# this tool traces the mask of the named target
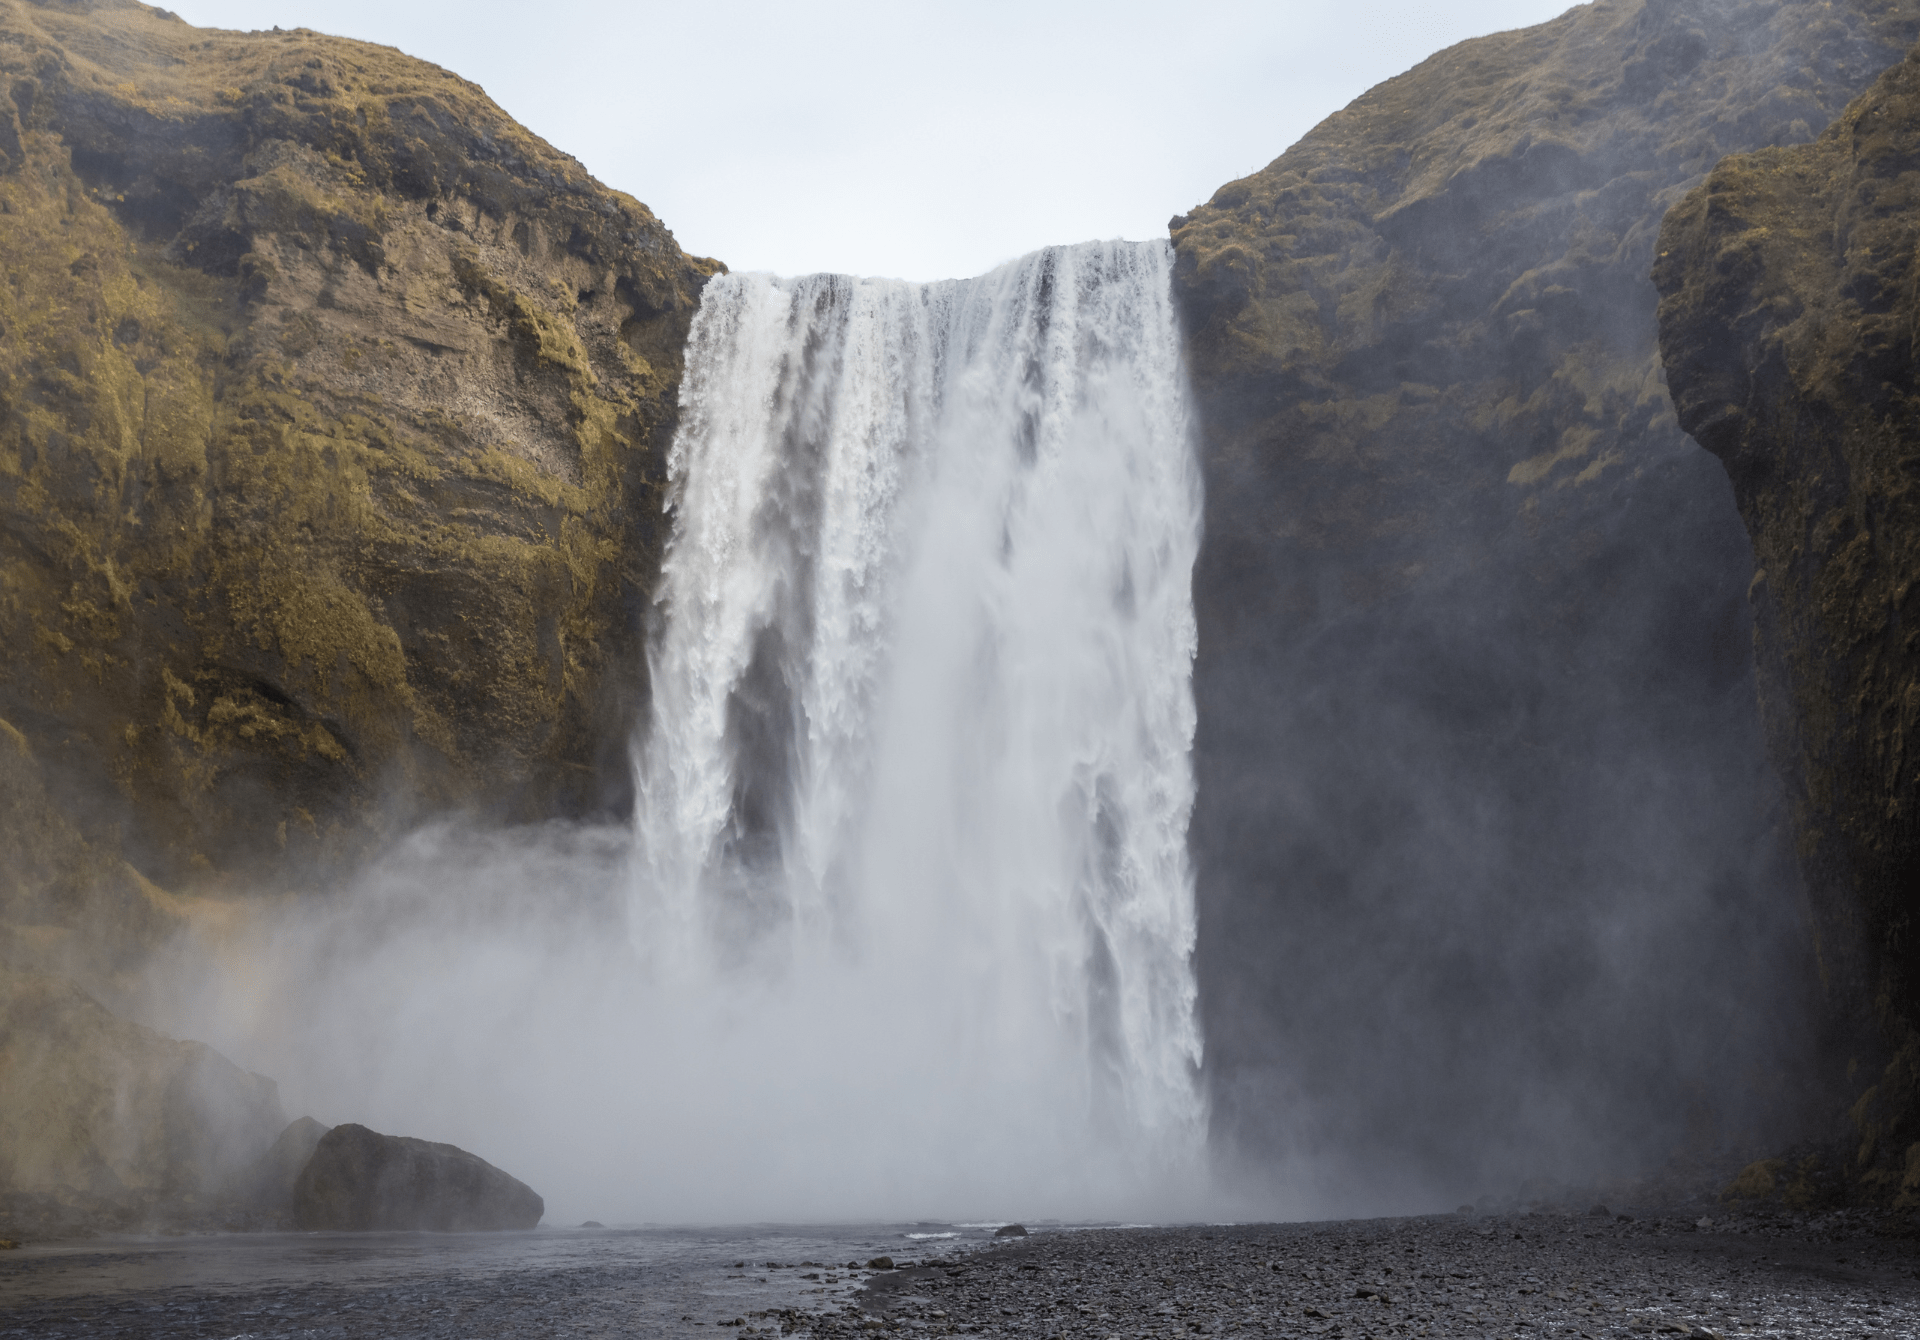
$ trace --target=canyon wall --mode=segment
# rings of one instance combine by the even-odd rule
[[[1785,776],[1814,913],[1822,986],[1849,1026],[1853,1079],[1851,1169],[1876,1196],[1920,1206],[1920,942],[1914,908],[1920,893],[1920,755],[1920,636],[1909,624],[1920,567],[1920,386],[1915,362],[1920,316],[1920,55],[1908,54],[1812,143],[1727,159],[1666,218],[1659,239],[1660,344],[1682,427],[1723,462],[1756,556],[1751,588],[1760,693],[1770,749]]]
[[[304,32],[201,31],[131,0],[43,3],[0,2],[0,706],[75,821],[162,883],[214,883],[353,858],[412,816],[458,807],[514,818],[622,809],[631,728],[645,700],[640,628],[663,538],[664,468],[685,333],[711,263],[686,257],[653,214],[515,124],[472,83],[386,48]]]
[[[1754,563],[1724,470],[1683,433],[1661,377],[1651,270],[1659,221],[1728,152],[1809,141],[1920,32],[1916,4],[1605,0],[1540,26],[1459,44],[1362,96],[1275,161],[1171,224],[1202,425],[1208,527],[1197,576],[1200,969],[1217,1142],[1255,1165],[1319,1168],[1332,1194],[1374,1194],[1382,1206],[1668,1151],[1707,1161],[1822,1125],[1848,1058],[1819,999],[1782,787],[1764,758],[1745,596]]]
[[[642,638],[665,531],[664,472],[686,333],[712,262],[687,257],[649,210],[519,127],[470,82],[390,49],[311,33],[203,31],[131,0],[0,1],[0,1077],[0,1236],[153,1225],[247,1226],[233,1178],[285,1125],[273,1082],[124,1019],[143,963],[199,913],[233,911],[183,897],[318,887],[420,818],[459,810],[508,820],[621,813],[629,802],[628,744],[646,700]]]

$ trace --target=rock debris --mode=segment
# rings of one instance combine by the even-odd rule
[[[740,1333],[836,1337],[875,1333],[1080,1338],[1217,1335],[1296,1337],[1589,1337],[1593,1340],[1760,1336],[1811,1340],[1920,1336],[1920,1227],[1911,1216],[1858,1211],[1814,1217],[1786,1214],[1616,1216],[1595,1212],[1441,1217],[1287,1225],[1055,1232],[943,1262],[877,1275],[855,1298],[835,1311],[769,1313],[746,1319]]]

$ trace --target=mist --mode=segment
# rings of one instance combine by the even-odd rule
[[[1104,1152],[1080,1147],[1074,1114],[1044,1107],[1056,1093],[1045,1075],[959,1061],[938,1044],[951,1033],[952,1000],[915,989],[901,965],[870,961],[770,977],[744,971],[702,981],[650,972],[628,934],[632,839],[627,828],[557,827],[506,830],[440,826],[415,833],[347,888],[306,893],[180,943],[152,975],[147,1016],[165,1030],[203,1039],[243,1065],[277,1077],[287,1113],[455,1143],[514,1173],[547,1198],[547,1224],[969,1219],[1191,1211],[1190,1179],[1112,1166]]]
[[[507,1168],[547,1196],[553,1222],[1192,1217],[1207,1202],[1186,823],[1192,798],[1191,593],[1199,509],[1164,242],[1053,248],[965,284],[727,275],[709,284],[690,342],[658,627],[648,643],[653,722],[635,752],[637,808],[632,828],[420,831],[346,888],[310,892],[186,944],[158,976],[150,1016],[280,1080],[289,1110],[455,1142]]]
[[[1676,454],[1599,515],[1598,535],[1574,556],[1488,524],[1395,544],[1394,560],[1418,575],[1397,591],[1356,600],[1353,558],[1321,554],[1299,564],[1292,588],[1258,593],[1203,554],[1202,656],[1197,670],[1199,799],[1193,834],[1200,903],[1199,975],[1209,1056],[1216,1157],[1281,1199],[1347,1215],[1498,1196],[1551,1199],[1662,1172],[1707,1177],[1817,1128],[1811,1083],[1820,1041],[1810,937],[1781,785],[1764,752],[1744,598],[1752,562],[1725,477],[1713,461]]]

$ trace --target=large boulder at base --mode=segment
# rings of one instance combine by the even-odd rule
[[[293,1188],[293,1219],[300,1229],[349,1231],[416,1230],[451,1232],[535,1228],[544,1213],[544,1200],[528,1186],[476,1156],[449,1144],[381,1134],[359,1124],[342,1124],[327,1132],[319,1141]]]

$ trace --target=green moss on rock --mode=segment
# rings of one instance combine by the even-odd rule
[[[472,84],[396,51],[307,32],[241,34],[201,30],[133,2],[50,5],[0,4],[0,689],[0,705],[69,795],[113,795],[131,857],[165,882],[267,872],[364,852],[396,815],[472,806],[515,818],[586,812],[621,802],[627,738],[644,697],[641,619],[664,537],[660,506],[684,332],[712,263],[686,257],[654,216],[512,122]]]
[[[1920,311],[1912,281],[1920,237],[1920,51],[1895,64],[1812,143],[1728,158],[1666,218],[1659,237],[1660,343],[1682,426],[1725,463],[1752,543],[1757,570],[1751,587],[1762,700],[1772,754],[1788,779],[1801,858],[1808,872],[1825,989],[1853,1026],[1848,1043],[1863,1090],[1852,1104],[1851,1174],[1877,1199],[1910,1206],[1920,1192],[1911,1152],[1920,1137],[1920,840],[1913,816],[1920,811],[1920,638],[1910,630],[1913,586],[1920,580],[1920,378],[1916,378],[1914,334]]]

